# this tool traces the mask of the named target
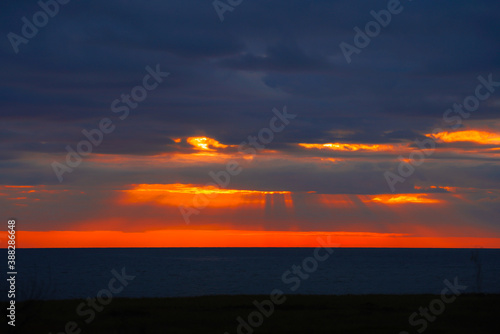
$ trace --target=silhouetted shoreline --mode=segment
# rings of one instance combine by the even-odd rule
[[[399,333],[403,331],[410,333],[416,333],[424,327],[421,316],[417,316],[412,320],[419,325],[410,325],[409,317],[421,307],[428,308],[431,301],[439,299],[440,295],[348,295],[336,296],[314,295],[283,295],[280,305],[270,306],[262,301],[270,299],[270,295],[240,295],[236,296],[221,295],[213,296],[164,298],[113,298],[102,310],[98,311],[91,317],[80,309],[78,315],[76,309],[85,300],[30,301],[17,303],[16,333],[77,333],[80,328],[82,333],[105,334],[116,333],[208,333],[229,334],[238,333],[239,325],[241,333]],[[452,302],[446,305],[444,311],[427,322],[425,332],[432,333],[474,334],[489,333],[497,333],[499,327],[497,317],[500,313],[500,294],[461,294]],[[253,327],[248,324],[251,313],[255,312],[250,322],[260,325]],[[269,316],[257,316],[256,312],[267,313]],[[7,303],[1,303],[1,308],[7,307]]]

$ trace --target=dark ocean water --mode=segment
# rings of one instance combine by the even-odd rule
[[[440,293],[445,286],[444,280],[453,281],[456,277],[460,284],[468,286],[466,292],[500,293],[500,250],[440,249],[362,249],[336,248],[326,260],[317,262],[317,269],[311,259],[305,262],[310,273],[303,271],[302,277],[287,271],[292,270],[292,266],[302,266],[304,259],[315,255],[313,248],[185,248],[135,249],[17,249],[17,300],[32,299],[61,299],[94,297],[103,289],[107,289],[110,281],[114,277],[112,270],[119,272],[124,268],[126,275],[135,276],[121,292],[115,295],[119,297],[154,297],[193,296],[223,294],[268,294],[274,289],[280,289],[286,293],[305,294],[401,294]],[[5,278],[1,284],[2,291],[8,291]],[[7,300],[7,293],[2,293],[0,300]]]

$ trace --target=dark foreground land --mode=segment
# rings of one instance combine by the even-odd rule
[[[420,307],[428,308],[432,305],[435,312],[440,303],[432,300],[442,300],[438,295],[416,295],[318,296],[288,295],[282,304],[274,306],[274,311],[268,317],[259,312],[253,302],[269,300],[271,296],[213,296],[186,298],[129,299],[115,298],[100,311],[92,312],[85,302],[78,315],[77,309],[84,300],[44,301],[17,303],[16,308],[16,327],[14,333],[66,333],[70,334],[87,333],[95,334],[132,333],[136,334],[147,333],[216,333],[221,334],[248,333],[358,333],[366,334],[412,332],[465,334],[500,333],[500,295],[481,295],[469,294],[458,296],[455,301],[445,305],[445,310],[434,318],[431,310],[427,316],[429,320],[418,314]],[[410,325],[409,318],[414,312],[418,312],[414,319],[414,326]],[[240,325],[237,320],[238,316],[245,320],[246,325]],[[263,303],[267,306],[264,312],[269,312],[269,303]],[[1,303],[1,307],[5,310],[7,303]]]

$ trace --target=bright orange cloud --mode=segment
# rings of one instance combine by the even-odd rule
[[[223,144],[222,144],[216,140],[211,138],[205,137],[190,137],[186,139],[188,143],[196,148],[196,149],[208,151],[217,151],[213,148],[226,148],[231,146]]]
[[[395,149],[395,145],[381,144],[358,144],[336,143],[315,144],[303,143],[299,143],[298,145],[307,149],[324,149],[340,151],[391,151]]]
[[[413,203],[432,204],[436,203],[440,203],[441,201],[437,199],[430,198],[425,194],[403,194],[399,195],[379,195],[370,199],[370,201],[374,202],[378,202],[386,204],[396,204]]]
[[[176,193],[199,194],[210,194],[208,195],[217,194],[290,194],[290,191],[265,191],[249,190],[231,189],[227,189],[215,187],[210,187],[198,186],[190,184],[185,184],[177,183],[175,184],[144,184],[134,185],[134,190],[126,190],[126,192],[132,191],[135,192],[161,192]]]
[[[67,190],[59,188],[61,187],[56,187],[56,189],[48,189],[48,186],[43,185],[31,186],[0,185],[0,196],[5,196],[6,199],[13,201],[15,206],[27,206],[27,204],[40,200],[39,196],[42,195],[61,194],[59,193],[70,192]]]
[[[263,206],[267,200],[266,195],[270,196],[279,195],[284,196],[285,205],[292,206],[291,192],[287,191],[266,191],[218,188],[218,187],[176,183],[177,184],[145,184],[133,185],[133,188],[128,190],[121,190],[127,196],[121,199],[122,202],[130,204],[135,203],[148,203],[164,205],[192,205],[196,195],[205,195],[204,197],[198,196],[195,200],[202,205],[205,201],[209,206],[216,207],[228,207],[242,205],[254,205]]]
[[[430,186],[428,187],[414,185],[414,189],[419,190],[438,190],[436,189],[444,190],[448,192],[457,192],[458,188],[456,187],[438,186]]]
[[[500,144],[500,134],[495,133],[482,130],[465,130],[461,131],[450,132],[446,131],[434,134],[426,134],[426,136],[432,138],[440,140],[447,143],[454,142],[474,142],[480,144],[489,145],[493,145]]]

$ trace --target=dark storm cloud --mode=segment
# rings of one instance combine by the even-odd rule
[[[263,71],[270,72],[277,71],[292,72],[328,70],[331,66],[326,59],[307,55],[296,45],[277,45],[268,47],[267,52],[263,55],[255,55],[251,53],[247,53],[223,60],[221,65],[232,69],[250,71]]]
[[[7,38],[1,40],[0,69],[2,73],[0,96],[2,129],[21,121],[34,120],[5,140],[3,156],[12,156],[16,151],[64,153],[65,146],[74,144],[81,139],[81,129],[93,127],[103,117],[117,118],[109,111],[111,102],[141,82],[145,66],[159,64],[172,75],[142,102],[126,121],[116,123],[117,129],[96,152],[103,153],[153,154],[172,150],[170,138],[203,134],[228,144],[237,144],[267,124],[271,108],[285,105],[300,117],[272,143],[277,148],[291,142],[327,142],[336,138],[330,130],[352,131],[344,140],[354,142],[395,142],[414,139],[417,134],[427,131],[440,120],[445,109],[474,92],[477,75],[491,74],[500,81],[499,43],[500,29],[500,3],[495,0],[439,2],[422,0],[404,3],[405,9],[348,65],[338,46],[341,41],[352,43],[354,26],[362,26],[372,18],[368,12],[386,8],[387,1],[265,1],[261,0],[245,1],[232,12],[227,12],[225,21],[221,23],[210,1],[97,1],[73,1],[61,7],[58,14],[15,54]],[[39,8],[35,0],[1,4],[0,32],[5,36],[9,32],[21,33],[21,16],[31,17]],[[476,119],[498,118],[498,107],[483,105],[472,117]]]

